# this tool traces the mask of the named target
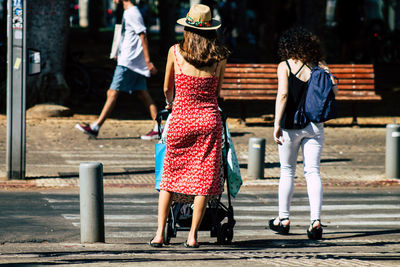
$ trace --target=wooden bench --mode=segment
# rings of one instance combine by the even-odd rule
[[[241,118],[244,122],[246,118],[246,103],[250,101],[275,101],[277,92],[278,83],[277,74],[277,64],[227,64],[225,72],[224,79],[220,95],[224,101],[233,101],[240,102],[241,106]],[[375,93],[375,81],[374,68],[372,64],[331,64],[329,66],[333,74],[339,79],[338,94],[335,99],[338,101],[351,101],[353,105],[353,124],[357,124],[356,107],[357,102],[366,101],[378,101],[383,98]]]

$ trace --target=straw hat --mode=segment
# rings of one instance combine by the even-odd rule
[[[201,4],[194,4],[190,9],[186,17],[177,20],[177,23],[184,26],[193,28],[201,30],[214,30],[218,29],[221,25],[220,21],[213,19],[212,18],[211,11],[209,7],[205,5]]]

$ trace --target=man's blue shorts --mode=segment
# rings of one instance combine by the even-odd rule
[[[116,69],[115,70],[112,82],[109,89],[113,89],[117,91],[130,93],[130,94],[135,91],[147,90],[146,79],[146,77],[129,69],[129,68],[123,66],[117,65]]]

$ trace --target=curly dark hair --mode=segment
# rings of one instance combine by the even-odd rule
[[[199,30],[188,27],[184,27],[184,32],[183,39],[179,45],[182,55],[186,61],[198,68],[207,66],[211,66],[215,63],[227,58],[231,52],[220,42],[216,30]]]
[[[279,41],[278,48],[278,54],[282,60],[287,60],[291,58],[299,60],[305,63],[310,63],[317,64],[324,59],[324,55],[321,46],[319,38],[315,35],[306,29],[301,27],[296,27],[288,30],[284,32]]]

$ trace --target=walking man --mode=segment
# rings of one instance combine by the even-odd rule
[[[151,74],[155,74],[157,70],[150,59],[147,37],[146,36],[146,28],[139,10],[130,0],[112,0],[117,4],[122,3],[124,10],[122,22],[121,40],[117,58],[117,65],[110,88],[107,92],[107,98],[102,110],[97,120],[91,124],[76,124],[76,128],[84,133],[97,138],[100,128],[111,113],[115,106],[119,93],[124,92],[132,94],[134,92],[148,109],[154,124],[153,129],[149,131],[146,135],[141,136],[142,139],[147,140],[156,139],[158,135],[155,121],[157,113],[157,108],[153,100],[147,90],[146,77],[150,77]]]

